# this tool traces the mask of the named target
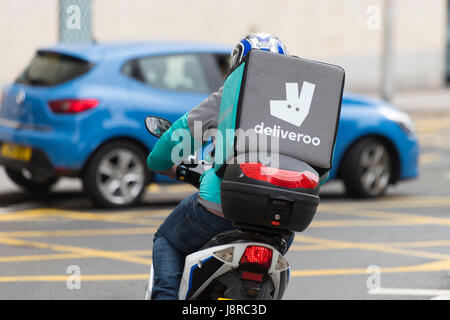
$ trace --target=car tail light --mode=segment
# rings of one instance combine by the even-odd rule
[[[262,181],[265,181],[278,186],[289,188],[299,188],[314,189],[317,185],[319,181],[319,177],[315,173],[306,170],[302,172],[298,172],[268,167],[265,166],[260,163],[245,163],[240,165],[241,169],[247,177]]]
[[[99,100],[95,99],[63,99],[59,100],[49,101],[49,105],[53,112],[58,113],[68,113],[72,114],[75,113],[79,113],[91,109],[95,107],[99,104]]]
[[[272,249],[267,248],[262,246],[247,246],[247,247],[240,261],[240,264],[256,264],[264,267],[269,270],[271,264],[272,258],[272,253],[273,255]]]

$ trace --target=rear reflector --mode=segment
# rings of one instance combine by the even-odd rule
[[[234,250],[233,246],[222,250],[216,251],[213,254],[217,257],[228,262],[232,262],[233,260]]]
[[[242,279],[247,280],[259,282],[262,282],[263,278],[263,274],[255,273],[251,272],[243,271],[242,275]]]
[[[319,179],[317,175],[310,171],[297,172],[280,169],[273,168],[264,166],[260,163],[245,163],[240,165],[241,169],[246,176],[250,178],[271,183],[271,184],[283,187],[290,188],[299,188],[314,189],[318,185]]]
[[[272,249],[267,248],[262,246],[247,246],[247,247],[240,261],[240,264],[257,264],[269,269],[271,264],[272,258]]]
[[[53,112],[58,113],[68,113],[72,114],[75,113],[79,113],[96,107],[100,102],[96,99],[64,99],[60,100],[49,101],[49,105]]]
[[[280,254],[275,265],[275,270],[283,270],[283,271],[289,268],[289,264],[287,260],[283,257]]]

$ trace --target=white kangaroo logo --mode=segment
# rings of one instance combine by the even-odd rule
[[[270,100],[270,111],[271,115],[285,121],[297,126],[301,126],[301,125],[309,113],[310,108],[315,88],[315,84],[305,81],[304,82],[299,96],[298,83],[286,83],[286,100]]]

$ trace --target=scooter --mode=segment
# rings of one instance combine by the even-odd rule
[[[179,294],[179,300],[215,300],[219,299],[260,300],[281,300],[289,283],[290,271],[289,263],[282,254],[286,252],[287,246],[287,239],[292,235],[290,231],[234,222],[235,230],[218,234],[196,252],[187,256],[180,285]],[[199,187],[199,179],[204,170],[211,168],[211,164],[195,160],[191,158],[177,166],[177,179]],[[158,117],[147,117],[145,122],[148,131],[153,135],[159,138],[171,125],[169,121]],[[151,300],[153,280],[153,268],[151,268],[147,291],[144,299]],[[281,208],[274,216],[274,226],[283,213]],[[274,205],[282,208],[282,201],[274,201]]]

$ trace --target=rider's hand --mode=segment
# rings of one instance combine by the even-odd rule
[[[174,165],[172,167],[164,171],[158,172],[159,173],[167,176],[171,178],[171,179],[175,179],[176,177],[176,173],[177,167],[178,166]]]

